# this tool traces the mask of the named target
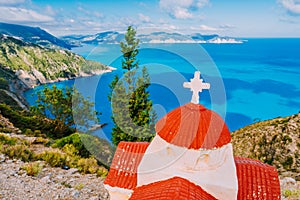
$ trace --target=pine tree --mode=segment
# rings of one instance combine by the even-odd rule
[[[110,86],[112,90],[109,99],[111,102],[113,113],[112,120],[113,118],[114,126],[112,132],[112,141],[116,146],[121,141],[151,141],[155,133],[154,126],[156,115],[152,110],[152,101],[149,99],[150,95],[148,89],[150,85],[150,77],[146,67],[142,67],[141,73],[138,73],[139,65],[137,58],[139,45],[139,41],[136,37],[136,33],[135,29],[129,26],[125,35],[125,42],[120,42],[121,51],[123,54],[122,66],[123,72],[123,78],[121,79],[116,75]]]

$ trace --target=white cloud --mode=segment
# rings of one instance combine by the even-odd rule
[[[201,25],[198,27],[194,27],[191,29],[202,31],[212,32],[216,31],[220,31],[222,29],[218,28],[217,28],[205,25]]]
[[[196,3],[198,8],[201,8],[209,4],[209,0],[198,0],[197,3]]]
[[[220,25],[219,28],[222,29],[232,29],[236,28],[234,25],[226,24],[222,25]]]
[[[0,16],[0,20],[2,21],[15,22],[47,22],[55,20],[52,17],[38,13],[35,11],[23,8],[11,7],[0,7],[0,13],[5,13],[5,15],[1,14]]]
[[[144,15],[140,13],[137,15],[139,15],[139,19],[143,22],[147,23],[151,22],[151,20],[149,16]]]
[[[293,14],[300,15],[300,0],[279,0],[279,1],[282,5],[289,13]]]
[[[193,17],[193,15],[191,14],[192,13],[187,10],[189,9],[177,7],[172,11],[174,11],[173,16],[178,19],[188,19]]]
[[[196,10],[205,6],[209,4],[209,0],[160,0],[159,4],[160,8],[164,10],[172,17],[178,19],[188,19],[193,17],[193,13],[192,15],[193,10]]]
[[[191,30],[196,31],[201,31],[206,32],[217,33],[223,31],[228,31],[228,30],[236,28],[235,26],[228,24],[219,25],[218,27],[215,27],[202,24],[203,25],[198,26],[194,26],[190,27]]]
[[[21,4],[26,2],[26,0],[0,0],[0,5],[14,5]]]

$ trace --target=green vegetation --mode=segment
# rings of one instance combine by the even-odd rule
[[[15,79],[15,76],[13,72],[7,69],[3,68],[1,64],[0,65],[0,104],[3,103],[14,107],[15,108],[20,109],[18,105],[12,97],[7,94],[7,93],[9,90],[9,81]]]
[[[71,135],[60,139],[57,139],[52,145],[52,147],[65,149],[69,149],[71,147],[68,145],[72,145],[76,150],[71,151],[74,155],[78,155],[84,158],[89,158],[92,154],[98,161],[98,163],[108,168],[110,166],[115,150],[106,140],[97,137],[89,134],[77,133],[75,133]]]
[[[106,168],[108,168],[114,152],[109,143],[93,135],[78,133],[74,133],[75,129],[68,127],[73,125],[66,121],[64,126],[56,119],[50,119],[35,111],[35,113],[22,110],[18,110],[4,104],[0,104],[1,115],[7,118],[12,122],[14,126],[19,128],[26,136],[36,137],[33,141],[22,140],[17,138],[11,137],[6,134],[0,134],[0,142],[1,152],[11,158],[21,159],[26,162],[30,162],[40,160],[53,167],[61,167],[65,165],[72,167],[78,168],[79,172],[84,173],[95,173],[99,176],[104,177],[108,172]],[[93,104],[87,101],[81,104],[79,103],[84,100],[82,96],[71,97],[71,90],[68,90],[68,93],[64,93],[56,88],[55,91],[47,90],[48,94],[52,92],[55,93],[47,96],[56,107],[58,115],[52,114],[58,117],[61,111],[66,116],[67,114],[72,115],[72,113],[65,113],[70,110],[67,105],[72,105],[75,98],[82,109],[86,109]],[[23,167],[28,173],[34,175],[38,172],[36,164],[30,164]],[[34,145],[42,145],[46,147],[53,146],[49,149],[42,152],[35,152]],[[97,161],[95,157],[100,156],[105,165],[101,166],[101,162]],[[53,105],[42,105],[38,104],[38,106],[51,109]],[[44,94],[42,102],[46,103],[47,101]],[[5,124],[2,124],[2,130],[5,130]],[[95,152],[95,156],[91,155]],[[85,117],[85,115],[80,116]],[[90,149],[92,150],[90,154]]]
[[[20,168],[24,170],[25,170],[27,174],[27,175],[32,176],[38,176],[38,175],[42,170],[44,166],[41,162],[37,161],[33,162],[27,163]]]
[[[282,191],[283,196],[289,199],[295,199],[295,200],[300,198],[300,189],[291,190],[287,189],[286,189]]]
[[[114,144],[117,145],[121,141],[151,141],[154,136],[155,131],[154,128],[156,116],[152,111],[152,102],[149,98],[148,88],[150,84],[150,78],[145,66],[142,71],[140,76],[138,73],[139,64],[136,57],[138,54],[139,41],[136,37],[136,31],[130,26],[129,26],[125,35],[125,42],[121,42],[121,51],[123,54],[122,68],[124,69],[123,77],[121,79],[117,74],[115,77],[110,86],[112,91],[108,99],[111,101],[113,112],[112,118],[115,126],[112,131],[112,139]]]
[[[67,145],[73,145],[74,148],[75,146],[76,152],[74,149],[74,154],[77,155],[79,155],[86,158],[90,156],[91,156],[90,152],[87,150],[81,140],[80,135],[79,133],[75,133],[71,135],[60,139],[57,139],[52,145],[52,147],[57,148],[63,148]],[[91,137],[93,137],[92,135]]]
[[[16,144],[18,145],[8,146],[1,147],[3,148],[2,153],[3,153],[8,156],[8,157],[13,158],[19,159],[25,162],[32,161],[30,160],[34,159],[34,155],[32,151],[31,151],[27,145],[21,144]]]
[[[1,77],[0,78],[0,89],[4,89],[7,90],[8,88],[8,82],[5,78]]]
[[[76,168],[82,173],[96,173],[100,176],[105,176],[107,173],[107,169],[104,168],[99,165],[96,159],[92,156],[87,158],[83,158],[78,155],[78,151],[74,146],[70,144],[67,144],[60,150],[55,149],[50,151],[45,151],[37,155],[36,156],[38,160],[42,160],[49,164],[50,166],[55,167],[61,167],[65,165],[70,166],[68,167]]]
[[[80,70],[84,72],[89,73],[94,70],[100,70],[107,69],[105,65],[95,62],[91,61],[87,61],[82,57],[75,54],[67,50],[57,49],[51,49],[47,48],[31,43],[24,42],[20,40],[16,39],[12,37],[5,37],[2,35],[0,35],[0,65],[8,67],[13,71],[20,70],[24,70],[30,73],[35,69],[41,73],[48,80],[54,80],[58,78],[69,78],[79,74]]]
[[[27,174],[32,176],[36,176],[39,172],[44,166],[44,165],[39,162],[33,162],[36,161],[43,161],[47,164],[53,167],[61,167],[65,165],[70,166],[68,167],[78,168],[79,172],[84,173],[94,173],[101,177],[105,177],[109,171],[99,164],[95,157],[91,155],[85,158],[80,156],[80,151],[73,146],[73,144],[66,144],[60,148],[54,148],[38,153],[34,152],[31,148],[34,143],[31,144],[25,140],[17,138],[14,138],[3,133],[0,133],[0,152],[4,154],[10,158],[20,159],[25,162],[32,162],[26,164],[22,167],[27,173]],[[53,144],[60,144],[63,139],[57,141]]]
[[[45,151],[35,156],[38,160],[42,160],[49,164],[50,166],[55,167],[61,167],[67,164],[66,161],[66,155],[60,151],[58,150],[53,150],[49,151]]]
[[[21,109],[14,99],[10,96],[9,96],[5,90],[0,89],[0,104],[2,104],[9,105],[9,106],[14,108],[15,109],[19,110]]]
[[[7,135],[3,133],[0,133],[0,142],[1,144],[14,145],[17,143],[17,139],[16,138],[12,138]]]
[[[31,107],[31,111],[36,114],[48,118],[52,118],[57,125],[63,129],[67,129],[64,127],[75,127],[86,130],[91,122],[95,123],[99,123],[98,114],[97,112],[92,110],[94,104],[87,99],[86,99],[74,88],[67,88],[64,90],[57,88],[55,85],[51,88],[46,86],[42,91],[38,92],[38,98],[35,106]]]
[[[286,176],[290,176],[296,179],[296,180],[300,180],[300,162],[299,158],[300,154],[299,147],[296,146],[299,142],[300,128],[300,114],[299,114],[288,117],[282,118],[278,118],[253,124],[236,131],[232,133],[233,144],[234,150],[235,155],[240,156],[247,157],[260,160],[265,163],[272,165],[277,168],[279,174]]]
[[[84,98],[78,91],[72,88],[68,88],[61,90],[54,86],[50,88],[45,87],[38,95],[37,105],[28,111],[22,110],[11,96],[32,86],[60,78],[73,78],[83,73],[92,74],[97,71],[108,69],[105,65],[92,61],[88,61],[81,57],[67,50],[57,49],[51,49],[27,42],[22,41],[12,37],[0,35],[0,117],[5,119],[4,123],[0,122],[0,152],[11,158],[20,159],[27,162],[22,168],[26,171],[28,175],[36,176],[43,166],[37,163],[43,163],[55,167],[61,167],[65,165],[77,168],[83,173],[95,173],[99,176],[106,176],[108,168],[112,158],[114,150],[108,142],[92,135],[79,133],[75,133],[75,127],[83,130],[87,130],[87,124],[94,123],[99,123],[98,114],[90,109],[94,105],[89,100]],[[23,134],[32,138],[30,139],[20,139],[14,136],[12,137],[3,133],[19,133],[20,130]],[[47,150],[40,152],[41,147]],[[95,158],[100,158],[102,162],[100,162]],[[19,75],[23,73],[23,78]],[[8,123],[6,119],[10,119]]]
[[[24,110],[17,110],[5,104],[0,104],[0,110],[2,115],[10,120],[14,125],[14,126],[18,128],[25,134],[33,136],[40,136],[44,133],[47,137],[54,138],[60,138],[71,134],[76,131],[73,129],[66,126],[61,126],[61,124],[54,120],[49,119],[32,113]]]

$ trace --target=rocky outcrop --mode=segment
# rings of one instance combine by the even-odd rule
[[[232,133],[234,151],[237,156],[249,157],[250,158],[258,159],[265,163],[272,165],[276,167],[281,177],[292,177],[300,182],[300,120],[300,113],[287,117],[281,118],[281,117],[266,121],[260,122],[247,126]]]
[[[51,80],[45,78],[45,77],[42,73],[35,69],[34,69],[30,72],[28,72],[24,70],[17,70],[16,73],[15,73],[18,78],[25,86],[25,88],[30,89],[36,86],[43,84],[56,82],[68,80],[73,79],[79,77],[84,77],[88,76],[97,75],[104,73],[112,72],[112,71],[116,69],[108,66],[107,67],[105,70],[92,70],[89,72],[88,73],[81,71],[80,70],[78,74],[73,74],[65,72],[65,77],[60,77],[55,79],[51,79]]]

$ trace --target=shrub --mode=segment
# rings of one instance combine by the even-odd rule
[[[62,149],[66,154],[70,156],[74,156],[79,154],[79,151],[71,144],[67,144],[65,145],[64,145]]]
[[[50,166],[55,167],[61,167],[65,165],[66,163],[66,155],[58,151],[57,151],[51,150],[53,151],[45,151],[38,155],[37,154],[37,158],[40,160],[43,160],[49,164]]]
[[[73,152],[77,155],[86,158],[88,158],[92,155],[97,159],[99,163],[107,168],[109,168],[109,166],[112,160],[115,149],[111,145],[108,141],[105,140],[92,135],[80,133],[75,133],[71,135],[57,140],[56,140],[52,147],[61,148],[68,144],[72,144],[74,146],[78,153]]]
[[[41,134],[43,133],[39,130],[34,130],[33,135],[33,136],[38,137],[46,137],[46,135],[45,134]]]
[[[32,130],[28,128],[24,130],[26,131],[23,132],[23,134],[29,136],[33,136],[34,135]]]
[[[8,157],[13,158],[21,159],[22,161],[26,162],[31,160],[34,159],[34,155],[33,153],[27,146],[23,145],[16,145],[12,146],[8,146],[4,147],[3,153],[7,155]]]
[[[39,162],[31,162],[33,163],[28,163],[22,166],[21,169],[25,170],[27,174],[27,175],[32,176],[38,176],[38,175],[41,171],[42,170],[44,165]]]
[[[1,123],[0,126],[0,132],[5,133],[12,133],[12,129],[10,128],[5,127],[1,127]]]
[[[94,158],[82,158],[78,160],[77,167],[80,172],[85,173],[96,173],[99,167],[97,163],[97,160]]]
[[[49,139],[41,137],[37,137],[33,143],[34,144],[42,144],[46,146],[48,145],[50,141],[49,140]]]
[[[104,178],[107,176],[108,172],[108,170],[107,169],[103,167],[99,167],[96,173],[97,175],[98,176]]]
[[[291,199],[299,199],[300,195],[300,189],[288,190],[290,189],[286,189],[282,191],[283,196],[288,198]]]
[[[79,154],[78,150],[71,144],[66,144],[62,149],[63,152],[66,153],[66,164],[70,167],[77,167],[77,163],[80,158],[82,158],[77,154]]]
[[[17,139],[15,138],[13,138],[7,135],[8,134],[0,133],[0,142],[1,144],[14,145],[17,143]]]
[[[59,148],[63,148],[66,144],[70,144],[74,146],[77,151],[79,156],[87,158],[91,155],[88,150],[84,147],[84,145],[81,140],[81,137],[79,133],[75,133],[71,135],[60,139],[57,139],[53,145],[52,146],[52,147]]]

